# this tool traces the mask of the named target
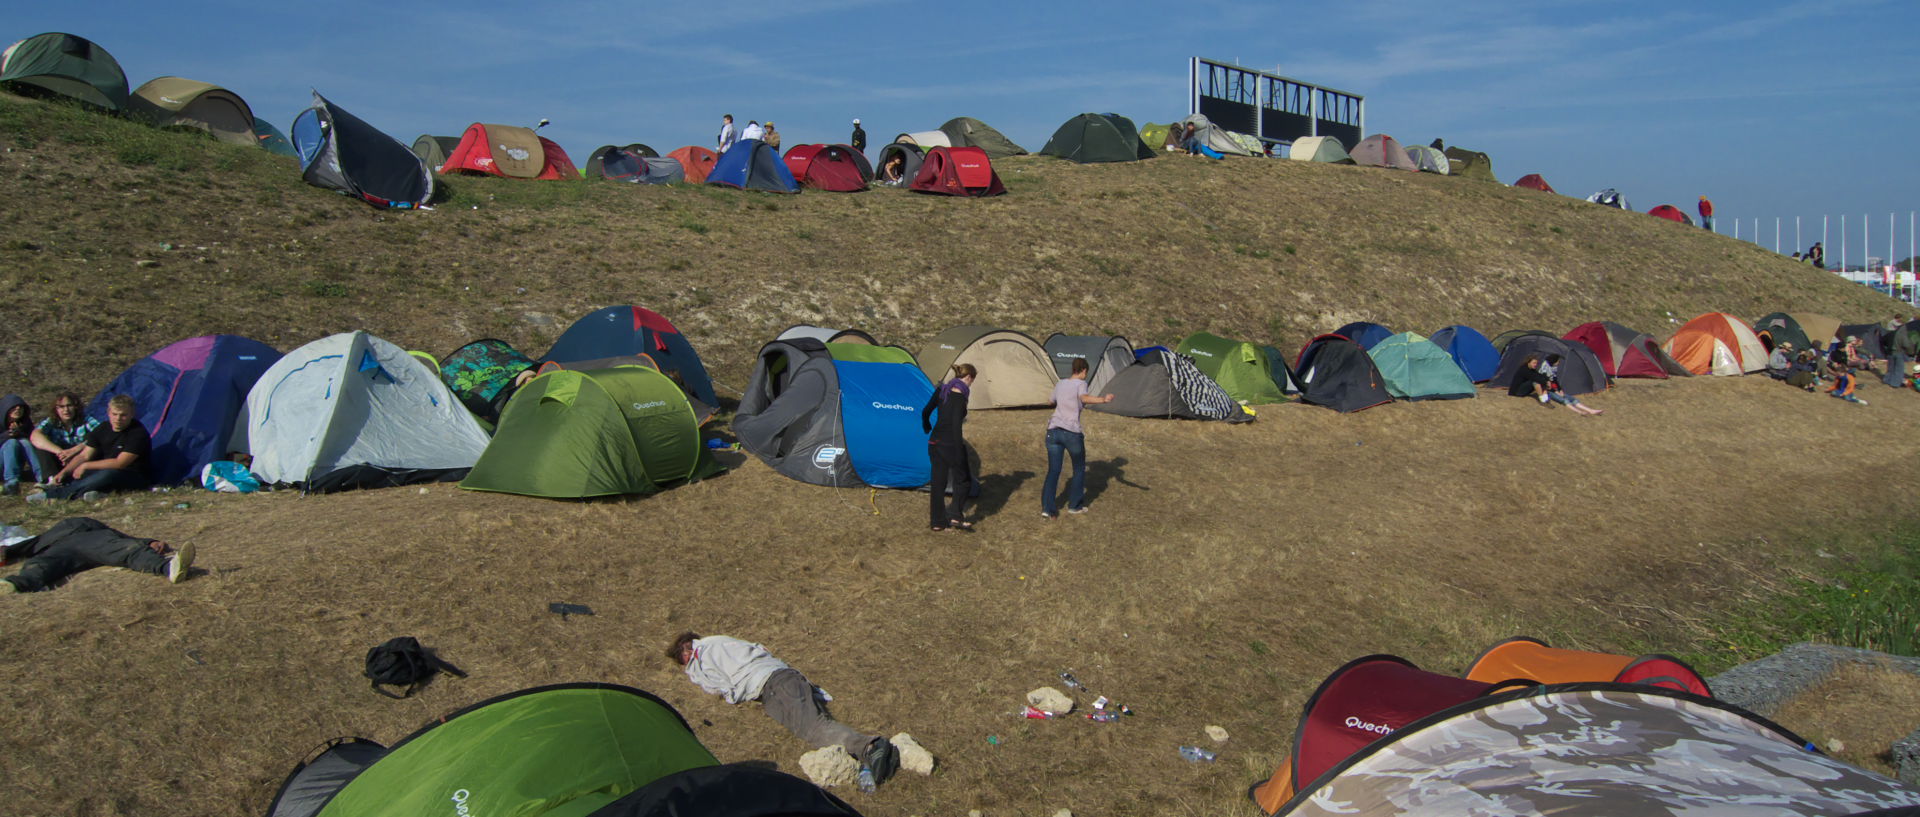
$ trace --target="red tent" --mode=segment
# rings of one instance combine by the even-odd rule
[[[697,146],[685,146],[670,152],[667,156],[678,160],[684,169],[686,181],[692,184],[703,184],[709,172],[718,160],[717,154],[709,149]]]
[[[440,169],[442,173],[468,172],[513,178],[547,180],[577,180],[581,178],[577,168],[560,146],[526,128],[493,124],[476,123],[469,126]]]
[[[1537,190],[1549,193],[1558,193],[1540,174],[1528,174],[1515,182],[1513,186]]]
[[[855,192],[867,190],[869,175],[861,171],[864,158],[847,146],[841,145],[805,144],[792,146],[783,159],[797,181],[806,187],[833,192]]]
[[[1357,165],[1391,168],[1417,172],[1420,168],[1394,138],[1385,134],[1375,134],[1360,141],[1348,154]]]
[[[1647,214],[1679,223],[1691,225],[1693,221],[1683,211],[1671,205],[1662,204],[1649,210]]]
[[[918,192],[958,196],[980,197],[1006,194],[1006,190],[983,149],[970,147],[933,147],[926,155],[909,189]]]
[[[1580,343],[1593,351],[1607,375],[1618,377],[1637,377],[1665,379],[1674,374],[1687,376],[1692,374],[1660,349],[1651,336],[1613,322],[1592,322],[1576,327],[1564,336],[1564,340]]]

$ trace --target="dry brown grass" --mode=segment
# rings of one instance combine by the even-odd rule
[[[1912,426],[1920,401],[1875,388],[1865,409],[1751,379],[1626,384],[1593,400],[1610,414],[1588,419],[1506,398],[1379,407],[1353,416],[1282,405],[1244,427],[1089,416],[1094,512],[1048,524],[1038,517],[1041,412],[978,413],[970,427],[989,476],[979,533],[925,533],[923,495],[808,488],[750,462],[727,476],[643,500],[567,503],[435,488],[299,497],[160,496],[79,509],[139,535],[199,541],[205,573],[178,587],[112,570],[85,574],[61,590],[0,603],[0,778],[9,782],[9,814],[258,815],[292,763],[324,738],[353,733],[390,742],[452,708],[528,685],[585,679],[636,684],[674,701],[723,760],[770,759],[791,770],[802,748],[764,716],[698,693],[657,652],[682,628],[761,639],[836,694],[840,716],[863,729],[913,732],[943,760],[932,779],[905,778],[856,804],[877,814],[1251,814],[1240,792],[1273,769],[1304,697],[1328,670],[1366,651],[1397,652],[1433,669],[1458,670],[1484,645],[1519,632],[1590,649],[1715,652],[1714,611],[1789,570],[1829,527],[1856,534],[1901,521],[1920,441],[1884,430]],[[1122,167],[1081,167],[1035,158],[1001,163],[1012,196],[962,202],[893,192],[775,197],[698,188],[556,187],[457,179],[455,203],[432,213],[383,214],[301,184],[283,164],[247,152],[187,173],[101,160],[65,140],[83,124],[0,98],[0,220],[11,224],[0,267],[19,311],[0,324],[0,372],[36,400],[59,387],[86,392],[163,343],[213,330],[246,333],[286,348],[353,327],[436,353],[490,335],[538,353],[572,317],[608,303],[638,302],[672,317],[725,383],[738,384],[759,343],[792,322],[853,324],[909,345],[962,321],[1167,340],[1201,328],[1291,346],[1354,317],[1425,330],[1462,319],[1489,331],[1609,318],[1656,330],[1667,312],[1813,310],[1858,319],[1884,316],[1892,302],[1748,246],[1646,217],[1463,180],[1291,163],[1162,160]],[[366,647],[412,633],[473,674],[396,703],[369,693],[358,673]],[[1021,694],[1067,669],[1142,713],[1117,725],[1015,720]],[[1214,723],[1234,733],[1215,765],[1189,766],[1173,752]],[[57,512],[2,500],[0,517],[44,526]],[[555,600],[590,604],[599,615],[563,621],[545,610]],[[1782,478],[1807,487],[1794,502],[1768,493]]]
[[[1890,754],[1892,744],[1920,728],[1920,677],[1896,667],[1867,664],[1845,663],[1818,685],[1786,702],[1773,719],[1844,760],[1885,775],[1894,775]],[[1838,740],[1843,748],[1834,752],[1829,741]]]

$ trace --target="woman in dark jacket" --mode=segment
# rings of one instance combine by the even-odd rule
[[[971,385],[978,374],[974,366],[962,363],[952,366],[953,377],[937,388],[922,412],[923,429],[929,433],[928,447],[931,466],[930,505],[930,527],[934,532],[953,528],[972,531],[973,525],[964,519],[965,502],[973,487],[963,434]],[[949,483],[953,488],[950,508],[946,496]]]

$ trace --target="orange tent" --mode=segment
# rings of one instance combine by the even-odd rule
[[[677,159],[681,164],[685,172],[686,181],[691,184],[703,184],[718,159],[716,152],[706,148],[697,146],[685,146],[670,152],[667,157]]]
[[[1644,684],[1675,689],[1709,697],[1711,692],[1706,683],[1694,670],[1678,659],[1658,654],[1635,657],[1552,647],[1533,638],[1517,637],[1494,645],[1476,660],[1464,676],[1471,681],[1494,683],[1513,680],[1524,680],[1547,684],[1607,681]]]
[[[1664,351],[1695,375],[1736,375],[1764,370],[1767,364],[1768,353],[1757,336],[1741,319],[1728,314],[1715,312],[1701,315],[1685,323],[1664,346]]]

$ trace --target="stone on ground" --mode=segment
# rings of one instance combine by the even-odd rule
[[[924,775],[930,775],[935,765],[935,760],[931,753],[923,747],[908,733],[903,732],[893,736],[889,739],[895,748],[901,769]]]
[[[823,788],[850,787],[857,784],[860,764],[841,747],[836,745],[820,748],[802,755],[800,762],[801,769],[814,784]]]
[[[1026,697],[1028,704],[1044,711],[1060,714],[1066,714],[1072,711],[1075,705],[1073,699],[1054,687],[1041,687],[1029,692]]]

